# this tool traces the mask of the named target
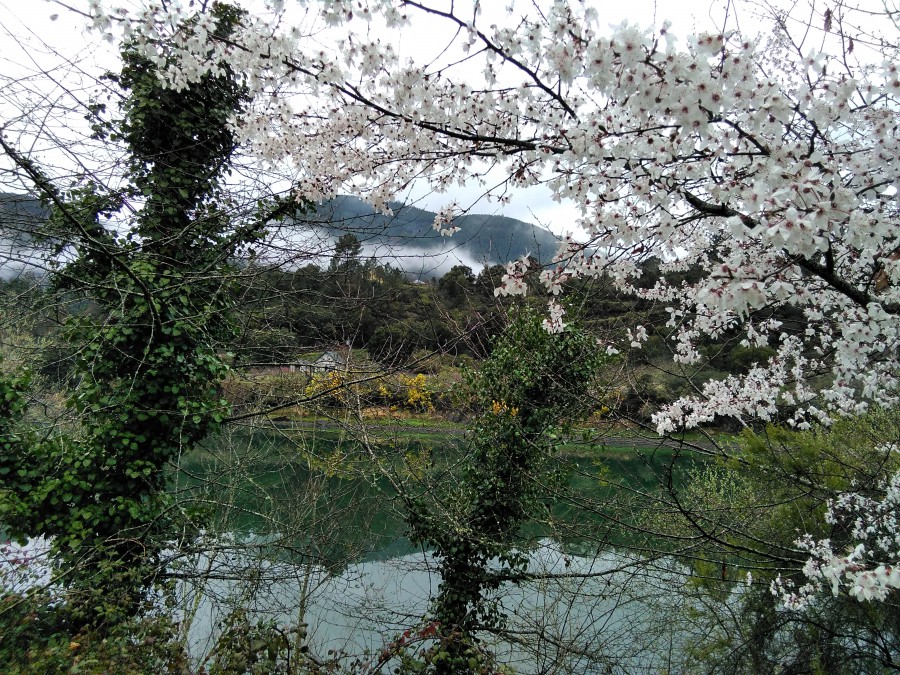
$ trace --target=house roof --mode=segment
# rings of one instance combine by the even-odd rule
[[[334,351],[327,351],[318,358],[313,364],[318,365],[332,364],[341,365],[347,364],[344,356],[338,352]]]

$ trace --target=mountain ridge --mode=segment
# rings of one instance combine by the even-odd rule
[[[396,260],[398,265],[415,276],[432,277],[445,273],[454,264],[465,264],[473,269],[486,265],[500,264],[530,255],[542,263],[548,263],[557,252],[559,239],[548,230],[508,216],[483,214],[463,214],[454,218],[451,225],[460,228],[452,237],[443,236],[432,227],[437,213],[416,206],[395,201],[389,203],[393,215],[382,214],[360,198],[348,195],[340,195],[317,204],[312,211],[295,217],[293,222],[316,228],[335,240],[345,233],[352,233],[361,241],[367,254]],[[28,246],[28,223],[45,221],[51,210],[32,195],[2,192],[0,196],[0,229],[17,232],[18,246]]]
[[[316,206],[313,212],[304,216],[302,220],[323,227],[332,237],[351,232],[368,246],[383,246],[389,249],[414,248],[433,252],[464,251],[470,258],[489,264],[504,263],[530,254],[543,263],[548,262],[557,252],[559,239],[550,231],[508,216],[481,214],[464,214],[454,218],[451,225],[461,229],[455,234],[447,238],[434,230],[433,225],[437,213],[399,202],[389,202],[393,215],[380,214],[373,207],[357,197],[340,195]]]

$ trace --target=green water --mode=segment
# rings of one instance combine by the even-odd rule
[[[217,575],[184,593],[200,603],[189,632],[190,651],[198,658],[208,651],[233,598],[253,598],[254,615],[286,625],[300,617],[310,626],[309,649],[320,655],[333,648],[351,655],[376,653],[392,638],[425,616],[440,582],[437,560],[427,551],[414,551],[408,541],[400,490],[422,490],[443,484],[423,482],[425,477],[451,481],[458,477],[465,440],[461,434],[405,431],[363,439],[332,428],[316,429],[309,425],[302,429],[249,430],[210,440],[205,449],[182,459],[176,483],[183,505],[205,508],[213,532],[245,534],[236,550],[217,559]],[[680,475],[693,460],[673,459],[673,452],[583,445],[567,447],[536,476],[547,496],[545,511],[522,531],[522,543],[534,581],[505,585],[498,591],[503,611],[509,615],[511,634],[531,636],[529,640],[508,642],[485,635],[503,663],[515,664],[521,673],[548,672],[535,655],[555,654],[556,645],[569,644],[575,635],[582,645],[564,658],[573,660],[571,672],[606,672],[599,657],[607,649],[615,650],[617,662],[631,665],[624,672],[649,672],[654,653],[671,654],[671,646],[654,627],[656,597],[668,598],[668,585],[682,584],[681,576],[668,581],[658,568],[649,586],[627,566],[631,560],[615,548],[630,538],[620,519],[639,512],[634,495],[657,492],[672,468]],[[542,581],[544,574],[561,574],[556,581]],[[268,548],[260,553],[252,548],[259,540]],[[202,554],[211,563],[215,553]]]
[[[407,432],[364,437],[332,428],[307,427],[302,429],[245,430],[210,440],[204,449],[182,459],[175,487],[184,505],[201,510],[211,529],[273,536],[281,555],[339,569],[354,562],[391,558],[411,551],[398,490],[417,490],[422,472],[445,472],[448,481],[453,479],[455,463],[464,449],[464,437],[450,432]],[[565,448],[538,479],[548,497],[539,519],[522,529],[526,539],[554,538],[573,553],[587,554],[635,541],[622,522],[636,512],[640,496],[657,492],[673,470],[676,483],[694,460],[674,457],[671,450],[652,451],[581,444]]]
[[[403,529],[402,518],[394,503],[394,491],[389,481],[353,440],[341,438],[337,432],[295,433],[280,431],[254,431],[209,440],[205,450],[183,458],[177,480],[177,490],[184,503],[200,508],[214,530],[277,535],[279,548],[286,554],[328,566],[345,564],[349,561],[367,559],[391,546]]]

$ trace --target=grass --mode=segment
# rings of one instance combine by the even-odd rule
[[[629,458],[642,459],[651,458],[655,461],[671,461],[677,450],[679,461],[699,458],[701,454],[690,448],[662,444],[664,440],[635,433],[620,433],[618,429],[612,429],[607,434],[582,438],[577,431],[558,446],[557,455],[565,460],[625,460]],[[463,444],[469,428],[465,423],[456,423],[428,416],[401,418],[378,418],[364,421],[366,437],[380,449],[403,451],[410,447],[424,447],[435,449]],[[269,429],[259,428],[251,433],[271,434],[273,438],[306,446],[324,443],[356,447],[363,432],[354,422],[346,425],[337,416],[329,418],[318,415],[310,415],[283,421],[277,426]],[[734,441],[734,436],[723,436],[722,440]]]

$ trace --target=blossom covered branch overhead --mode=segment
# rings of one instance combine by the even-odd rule
[[[541,16],[513,8],[501,26],[482,19],[476,3],[463,14],[442,3],[336,0],[306,7],[327,26],[339,26],[340,44],[333,49],[289,22],[294,8],[274,1],[263,14],[245,14],[240,31],[226,39],[217,34],[211,12],[186,25],[176,4],[149,5],[140,13],[92,2],[94,25],[103,32],[124,31],[157,66],[162,81],[181,89],[225,61],[244,76],[254,103],[233,122],[240,142],[263,163],[292,167],[297,198],[317,200],[354,189],[380,209],[418,178],[440,192],[503,170],[504,182],[491,189],[498,200],[509,200],[512,189],[545,183],[558,201],[576,204],[589,243],[566,242],[542,279],[553,294],[568,278],[611,275],[621,289],[669,306],[668,334],[679,362],[699,361],[698,343],[740,330],[748,346],[770,346],[775,354],[742,377],[706,383],[697,394],[674,403],[655,416],[662,433],[711,421],[715,415],[772,419],[777,410],[789,410],[798,425],[897,401],[900,343],[900,232],[897,223],[899,81],[896,40],[849,32],[850,14],[839,7],[812,14],[818,49],[795,38],[784,15],[772,14],[773,29],[764,39],[730,32],[694,36],[681,49],[667,25],[645,30],[628,24],[603,31],[594,11],[582,3],[554,1]],[[421,17],[444,20],[454,30],[469,76],[460,79],[448,62],[415,63],[400,58],[392,42],[372,37],[383,29],[411,31]],[[663,271],[695,270],[690,282],[639,284],[641,261],[652,255],[663,261]],[[523,292],[527,262],[511,263],[500,293]],[[778,318],[786,311],[802,318],[802,329],[787,331]],[[439,214],[435,228],[453,231],[453,204]],[[553,304],[548,327],[564,329],[563,307]],[[879,58],[856,59],[864,47]]]

